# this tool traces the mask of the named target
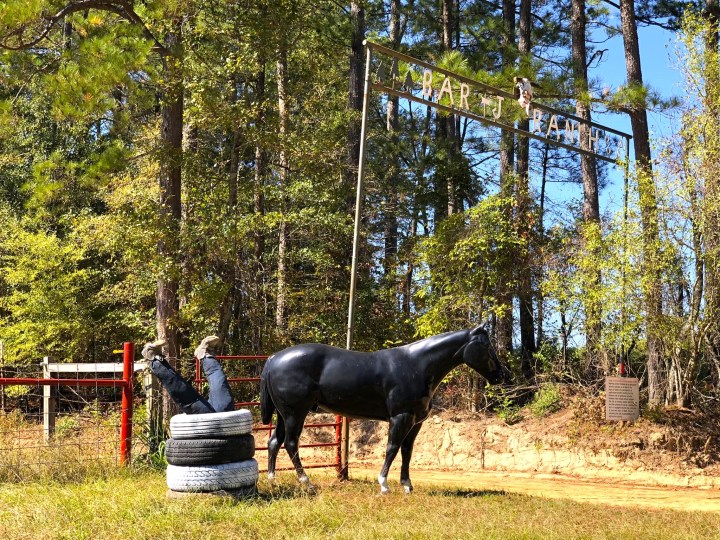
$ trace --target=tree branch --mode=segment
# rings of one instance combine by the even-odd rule
[[[671,25],[662,23],[654,20],[647,17],[641,16],[636,13],[635,16],[637,21],[642,23],[648,26],[656,26],[666,30],[672,31],[676,31],[678,29]],[[620,8],[620,4],[611,0],[603,0],[603,2],[619,10]]]
[[[147,27],[138,14],[134,10],[131,1],[125,0],[119,0],[125,11],[127,20],[141,27],[146,38],[154,43],[153,48],[156,52],[162,56],[169,56],[173,54],[168,48],[163,45]]]
[[[168,56],[172,54],[152,33],[133,9],[131,4],[125,0],[114,2],[106,0],[81,0],[72,1],[53,15],[44,17],[46,21],[45,25],[37,36],[28,41],[23,41],[23,35],[27,29],[27,25],[22,25],[0,38],[0,47],[9,50],[20,50],[29,49],[45,40],[55,25],[69,15],[81,11],[93,9],[114,13],[131,23],[140,26],[145,37],[153,42],[153,49],[162,56]],[[18,44],[12,45],[7,41],[13,38],[18,38]]]

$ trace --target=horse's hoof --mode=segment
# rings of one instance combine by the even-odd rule
[[[380,475],[378,478],[378,482],[381,488],[381,495],[385,495],[391,492],[390,491],[390,490],[387,483],[387,477]]]
[[[405,495],[406,494],[411,494],[413,490],[413,487],[410,485],[404,485],[403,487]]]
[[[387,484],[387,476],[380,475],[379,477],[378,475],[378,484],[380,484],[380,490],[382,493],[386,493],[390,491]]]
[[[311,483],[311,482],[308,476],[304,475],[298,477],[299,482],[303,488],[305,488],[311,491],[315,491],[315,485]]]
[[[315,493],[316,489],[316,487],[310,480],[306,475],[304,475],[297,478],[300,484],[302,489],[310,493]]]
[[[267,476],[268,480],[272,482],[275,480],[275,473],[273,472],[269,472]]]

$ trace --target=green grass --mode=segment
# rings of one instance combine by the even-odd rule
[[[704,512],[645,511],[537,498],[495,491],[469,490],[438,486],[421,486],[410,496],[403,495],[395,484],[395,493],[382,497],[375,482],[355,481],[340,483],[316,471],[312,476],[318,487],[315,493],[303,491],[291,475],[283,475],[274,486],[261,479],[258,497],[245,501],[209,496],[167,497],[163,472],[120,472],[114,477],[77,483],[50,483],[0,484],[0,538],[13,540],[34,539],[148,539],[152,540],[314,538],[380,539],[397,538],[567,539],[574,538],[638,538],[658,540],[674,538],[701,539],[720,538],[720,514]]]

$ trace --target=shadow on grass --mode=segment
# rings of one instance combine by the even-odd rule
[[[305,499],[314,498],[318,492],[317,488],[311,489],[302,486],[280,485],[275,486],[264,486],[258,489],[256,493],[252,496],[253,500],[269,503],[280,500],[297,499]]]
[[[509,493],[503,490],[473,490],[451,489],[446,489],[444,490],[434,490],[429,492],[429,495],[434,496],[468,498],[479,498],[495,496],[507,496]]]

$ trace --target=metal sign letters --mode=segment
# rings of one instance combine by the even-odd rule
[[[632,136],[626,133],[532,101],[532,87],[528,79],[520,79],[517,83],[517,95],[490,86],[486,84],[430,64],[371,42],[365,42],[369,52],[375,51],[392,59],[389,74],[383,63],[379,67],[374,81],[370,81],[370,89],[407,99],[416,103],[428,105],[446,113],[458,115],[560,147],[613,163],[626,159],[627,143]],[[524,117],[531,119],[529,131],[517,128],[515,121]],[[399,62],[405,62],[407,71],[401,78],[398,67]]]
[[[367,125],[370,96],[372,90],[407,99],[413,102],[429,106],[449,114],[457,115],[569,150],[617,164],[624,160],[627,168],[631,135],[533,101],[532,84],[526,79],[516,80],[517,95],[493,87],[484,83],[436,66],[372,42],[366,41],[366,58],[365,81],[355,213],[355,221],[346,348],[352,348],[355,304],[356,274],[366,154]],[[378,66],[376,77],[370,78],[374,52],[389,58],[389,73],[383,62]],[[523,117],[531,120],[529,130],[520,129],[515,122]],[[403,62],[404,75],[400,74],[399,63]]]

